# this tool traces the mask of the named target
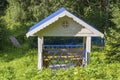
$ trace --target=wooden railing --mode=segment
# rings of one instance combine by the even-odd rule
[[[82,65],[84,56],[84,50],[83,45],[44,45],[44,48],[43,53],[44,57],[43,61],[44,67],[48,67],[52,65],[57,65],[58,67],[58,65],[62,67],[63,66],[64,67],[66,67],[62,65],[65,64],[63,65],[71,64],[68,66],[78,66]]]

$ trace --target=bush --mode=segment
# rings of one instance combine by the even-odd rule
[[[0,55],[0,80],[98,80],[96,79],[103,80],[120,80],[120,67],[120,63],[117,63],[107,64],[104,62],[105,58],[104,56],[105,56],[103,52],[95,52],[91,53],[91,62],[88,66],[82,67],[71,67],[67,69],[52,70],[49,68],[43,68],[42,70],[38,71],[37,68],[37,50],[35,49],[28,49],[28,50],[21,48],[14,48],[2,53],[2,55]]]

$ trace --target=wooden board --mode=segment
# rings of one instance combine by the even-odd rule
[[[14,36],[10,36],[9,38],[13,44],[13,45],[17,47],[21,47],[20,43],[18,41]]]

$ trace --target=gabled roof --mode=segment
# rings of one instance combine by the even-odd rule
[[[96,34],[101,37],[103,37],[103,34],[88,24],[81,19],[80,19],[68,11],[64,8],[61,8],[55,12],[41,21],[36,24],[30,28],[26,35],[27,37],[32,36],[39,31],[51,24],[56,21],[60,18],[66,16],[71,18],[78,23],[86,28],[90,30]]]

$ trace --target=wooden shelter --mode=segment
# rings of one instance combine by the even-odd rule
[[[30,28],[26,35],[27,37],[32,36],[38,36],[38,69],[40,70],[43,66],[43,47],[44,37],[48,36],[57,37],[83,37],[84,41],[84,45],[85,53],[85,65],[87,65],[88,56],[87,54],[91,52],[91,37],[103,37],[103,34],[97,30],[93,27],[91,26],[81,19],[77,17],[70,12],[68,11],[64,8],[61,8],[55,12],[41,21],[36,24]]]

